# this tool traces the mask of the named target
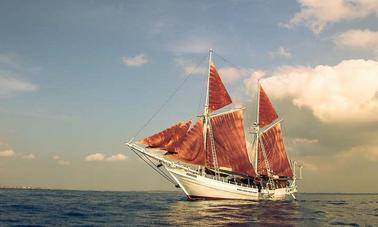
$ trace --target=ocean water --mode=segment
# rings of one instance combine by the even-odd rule
[[[201,201],[187,201],[185,196],[179,192],[108,192],[86,191],[56,190],[38,190],[0,189],[0,226],[66,226],[70,225],[83,226],[154,226],[158,225],[171,226],[300,226],[378,226],[378,194],[297,194],[297,201],[266,201],[258,202],[225,200]]]

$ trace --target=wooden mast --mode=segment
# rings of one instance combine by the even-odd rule
[[[210,144],[211,146],[210,150],[212,159],[212,164],[214,169],[218,171],[218,164],[213,135],[210,119],[209,110],[209,93],[210,79],[211,73],[212,57],[213,49],[209,49],[208,73],[207,89],[206,94],[206,99],[204,111],[203,117],[204,115],[204,124],[203,131],[204,145],[206,157],[206,165],[210,164],[207,156],[208,152],[207,145],[207,133],[209,133]]]
[[[260,96],[260,82],[258,79],[257,86],[257,98],[256,117],[255,128],[254,126],[255,132],[255,164],[254,162],[255,171],[256,175],[260,175],[258,173],[258,154],[259,136],[259,114]]]

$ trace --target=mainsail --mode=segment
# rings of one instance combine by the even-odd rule
[[[243,114],[241,110],[236,110],[234,111],[225,113],[215,116],[211,117],[211,123],[214,133],[213,133],[215,144],[215,149],[217,153],[218,164],[220,168],[225,167],[230,169],[234,172],[237,172],[245,175],[252,176],[256,175],[254,171],[253,167],[249,160],[248,155],[244,131],[243,120]]]
[[[260,130],[263,130],[262,134],[259,137],[258,149],[257,172],[262,175],[268,175],[268,168],[272,174],[285,177],[292,177],[293,173],[288,159],[283,140],[281,125],[278,121],[277,123],[278,116],[263,88],[259,84],[259,107],[259,124]]]

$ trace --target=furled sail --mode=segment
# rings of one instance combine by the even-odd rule
[[[168,151],[175,151],[176,146],[183,140],[191,124],[191,121],[188,121],[184,122],[180,122],[162,131],[138,141],[135,143],[147,145],[149,149],[150,148],[154,148],[163,150]]]
[[[232,101],[216,69],[214,65],[212,64],[210,65],[209,86],[209,101],[208,99],[209,112],[212,112],[232,103]]]
[[[265,151],[266,157],[269,164],[269,167],[273,174],[276,175],[286,177],[292,177],[293,173],[286,153],[285,148],[283,141],[282,132],[280,122],[273,127],[267,131],[262,134],[260,138],[261,143],[258,148],[259,149],[258,154],[259,159],[258,162],[258,171],[260,174],[267,175],[267,167],[264,162],[265,158],[264,160],[262,145]]]
[[[211,117],[211,124],[214,138],[216,154],[219,167],[225,167],[235,172],[250,176],[256,176],[252,165],[249,160],[248,155],[244,131],[243,122],[243,115],[241,110],[237,110],[230,112],[224,113]]]
[[[259,103],[259,127],[261,128],[272,123],[272,122],[278,118],[278,116],[269,99],[262,87],[259,85],[260,86]]]

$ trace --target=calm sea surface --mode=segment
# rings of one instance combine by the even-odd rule
[[[259,226],[378,226],[378,194],[298,194],[296,201],[273,202],[269,201],[257,202],[233,201],[229,200],[219,201],[201,201],[189,202],[180,192],[102,192],[59,190],[34,190],[0,189],[0,226],[9,226],[31,225],[40,226],[50,225],[63,226],[71,225],[100,226],[129,226],[180,225],[203,226],[214,225],[242,226],[246,225]]]

